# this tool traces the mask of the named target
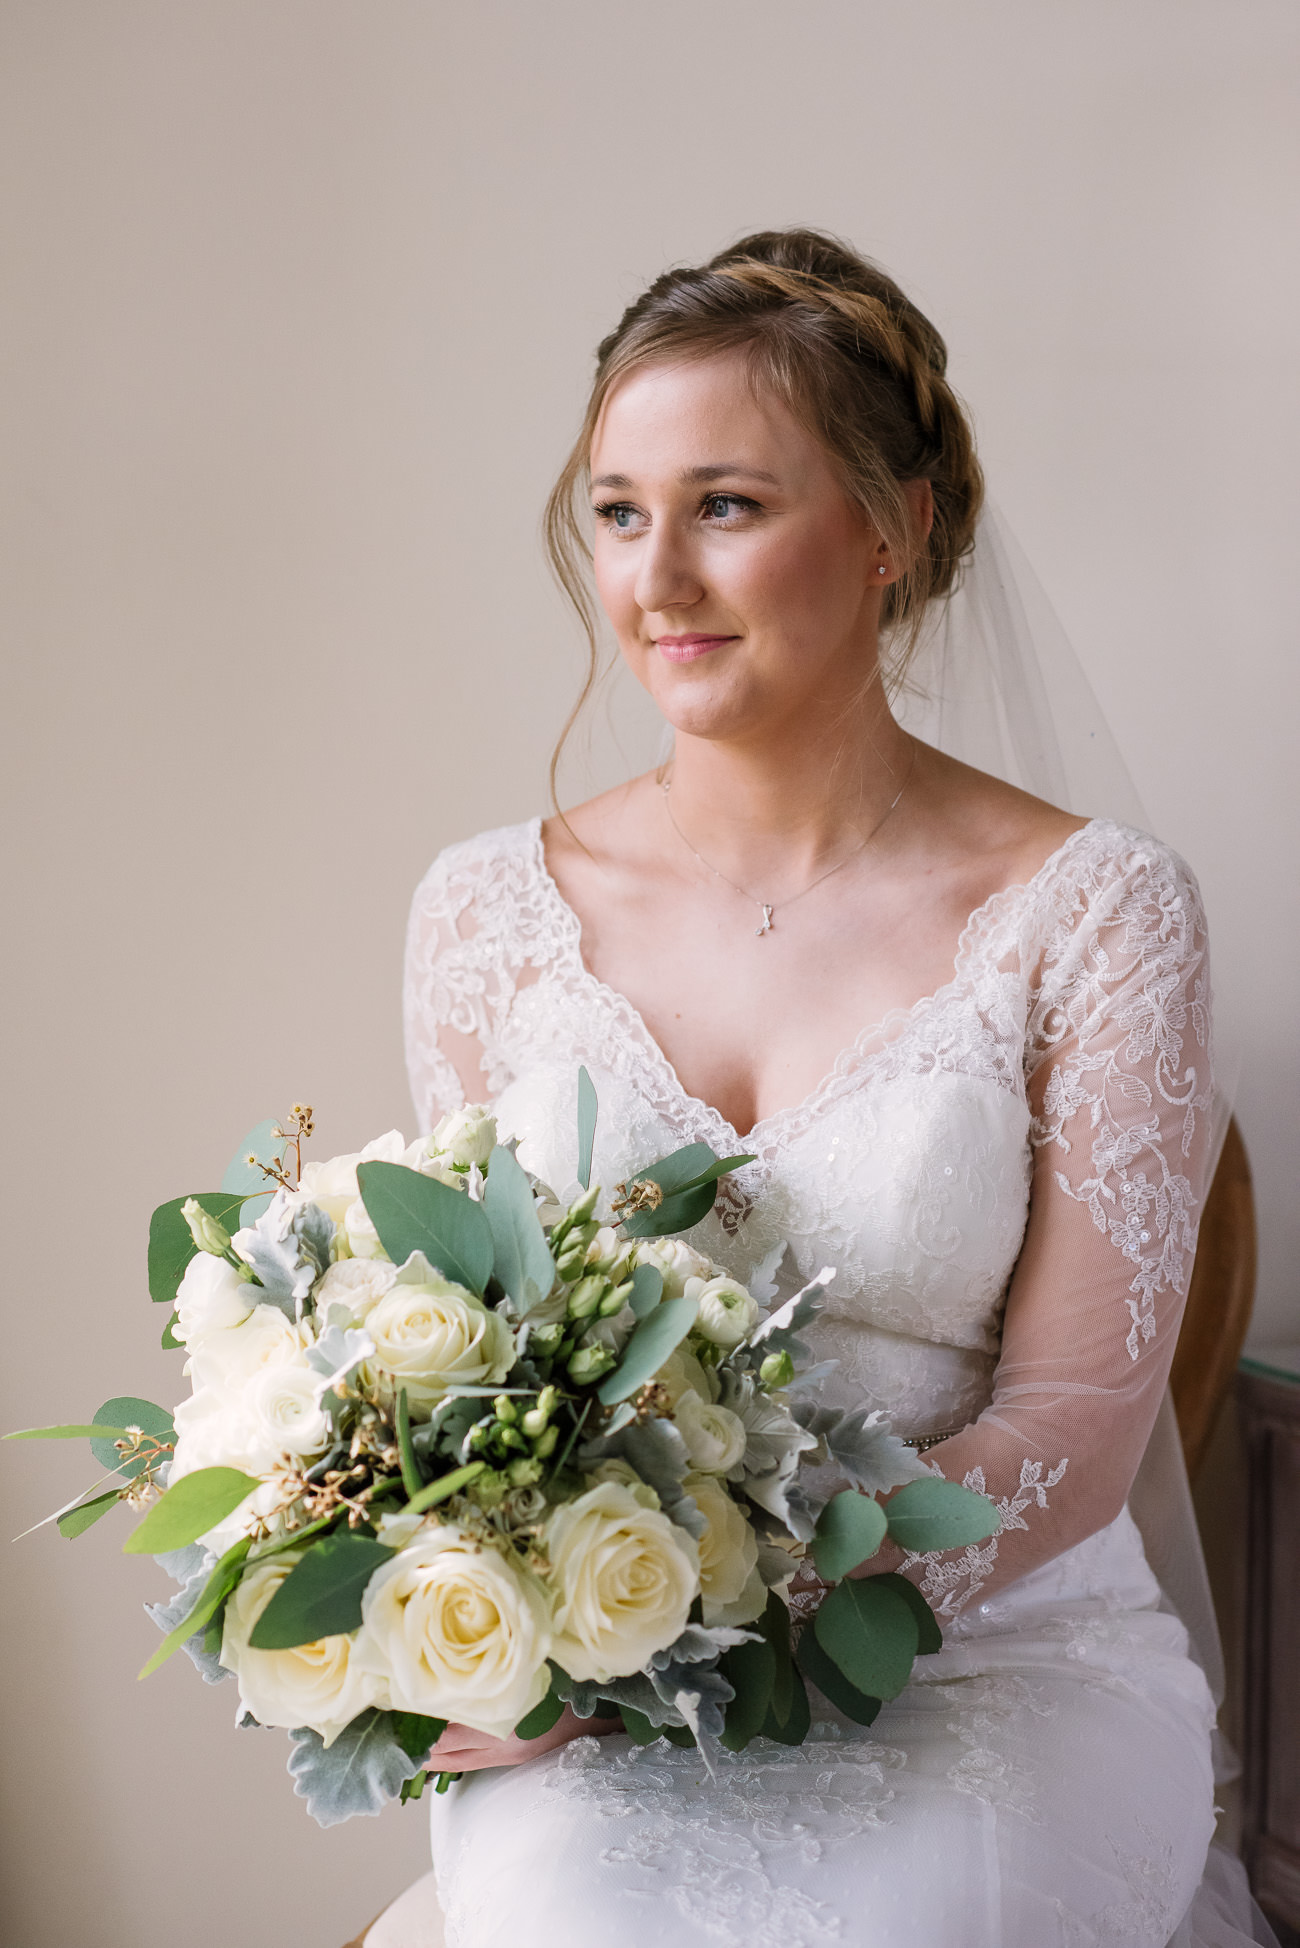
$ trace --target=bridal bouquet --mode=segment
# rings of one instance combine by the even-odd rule
[[[939,1628],[918,1589],[899,1575],[845,1580],[889,1535],[913,1553],[984,1539],[999,1520],[989,1502],[932,1474],[874,1413],[824,1410],[800,1335],[832,1274],[769,1311],[770,1280],[750,1291],[673,1234],[699,1223],[736,1158],[696,1143],[648,1165],[606,1197],[591,1178],[596,1092],[580,1072],[576,1180],[560,1194],[525,1171],[484,1107],[465,1108],[409,1147],[395,1131],[356,1155],[302,1162],[312,1111],[300,1106],[227,1174],[227,1189],[172,1201],[154,1213],[148,1250],[151,1298],[174,1305],[163,1343],[186,1348],[191,1392],[172,1413],[139,1399],[109,1400],[88,1424],[29,1430],[23,1438],[86,1437],[109,1478],[50,1519],[75,1537],[120,1501],[146,1512],[124,1547],[159,1558],[182,1590],[150,1613],[166,1634],[141,1676],[183,1646],[209,1682],[234,1674],[241,1724],[288,1728],[295,1786],[322,1825],[422,1793],[429,1751],[450,1720],[492,1735],[541,1736],[569,1703],[579,1717],[620,1714],[632,1739],[739,1749],[757,1735],[799,1744],[811,1723],[805,1680],[863,1725],[906,1683],[915,1655],[939,1648]],[[806,1555],[830,1591],[796,1645],[784,1593]],[[815,1472],[852,1487],[818,1491]]]

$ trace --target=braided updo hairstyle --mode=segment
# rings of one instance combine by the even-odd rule
[[[552,568],[581,619],[591,649],[587,678],[552,761],[552,785],[562,747],[597,678],[596,615],[588,578],[591,554],[584,518],[591,446],[601,410],[615,385],[636,367],[677,358],[700,358],[738,348],[746,350],[752,383],[779,398],[830,455],[849,498],[857,503],[886,541],[899,574],[886,590],[881,620],[889,641],[888,679],[898,682],[929,603],[948,594],[972,545],[984,486],[968,418],[946,379],[947,350],[939,332],[883,271],[836,238],[800,228],[749,235],[699,267],[666,271],[632,304],[598,349],[596,374],[580,433],[546,505],[545,537]],[[935,517],[928,539],[917,533],[903,484],[921,479],[931,482]]]

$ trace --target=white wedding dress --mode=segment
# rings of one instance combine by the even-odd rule
[[[1209,997],[1203,919],[1195,881],[1169,850],[1137,832],[1097,819],[1068,839],[1027,884],[1004,891],[971,916],[946,986],[862,1033],[808,1099],[765,1119],[742,1139],[713,1108],[687,1094],[633,1006],[585,970],[578,921],[547,872],[538,822],[481,836],[440,856],[414,900],[407,963],[407,1049],[422,1128],[459,1103],[473,1063],[529,1168],[559,1187],[574,1177],[577,1067],[586,1064],[600,1094],[594,1175],[608,1187],[653,1157],[693,1139],[758,1156],[731,1179],[691,1241],[743,1280],[788,1239],[790,1281],[836,1265],[832,1296],[808,1337],[839,1366],[824,1383],[827,1402],[883,1408],[904,1437],[954,1433],[926,1456],[946,1475],[988,1491],[1003,1513],[995,1540],[914,1565],[947,1639],[866,1732],[824,1707],[804,1748],[756,1744],[708,1777],[697,1752],[588,1737],[519,1768],[471,1775],[432,1805],[437,1901],[450,1948],[560,1941],[683,1948],[1083,1948],[1105,1943],[1211,1948],[1269,1939],[1236,1863],[1213,1847],[1212,1696],[1185,1629],[1154,1576],[1126,1500],[1162,1400],[1194,1247],[1210,1141]],[[432,1875],[372,1937],[388,1945],[437,1939]]]

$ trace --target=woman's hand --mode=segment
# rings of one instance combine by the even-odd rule
[[[519,1764],[557,1748],[577,1737],[609,1735],[623,1730],[620,1718],[579,1719],[567,1705],[555,1725],[536,1739],[526,1741],[512,1735],[502,1740],[457,1724],[450,1724],[432,1750],[426,1763],[430,1772],[458,1773]]]

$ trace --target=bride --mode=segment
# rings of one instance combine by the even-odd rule
[[[1205,1948],[1268,1939],[1237,1866],[1213,1847],[1212,1694],[1151,1568],[1127,1501],[1164,1395],[1211,1157],[1209,978],[1201,899],[1185,864],[1144,833],[1057,808],[910,736],[891,709],[909,653],[972,557],[983,481],[938,333],[885,274],[820,233],[751,236],[703,267],[660,276],[603,343],[586,421],[547,512],[553,557],[592,632],[582,537],[594,518],[594,584],[623,656],[676,734],[670,763],[561,817],[489,833],[442,853],[415,896],[407,968],[408,1055],[422,1128],[467,1099],[494,1099],[531,1170],[560,1183],[578,1063],[592,1072],[602,1106],[594,1175],[614,1183],[651,1156],[693,1140],[753,1154],[690,1241],[742,1280],[780,1256],[782,1292],[829,1263],[838,1273],[815,1332],[829,1404],[879,1406],[937,1470],[995,1498],[1003,1526],[991,1543],[915,1560],[888,1545],[860,1574],[901,1568],[921,1585],[945,1626],[945,1645],[866,1732],[823,1705],[804,1748],[756,1745],[708,1775],[695,1751],[632,1745],[616,1723],[564,1719],[533,1745],[448,1728],[430,1763],[464,1777],[433,1805],[435,1871],[371,1931],[371,1943],[496,1948],[524,1940],[884,1948],[1075,1948],[1111,1942]],[[807,1616],[820,1591],[801,1573],[790,1599]]]

